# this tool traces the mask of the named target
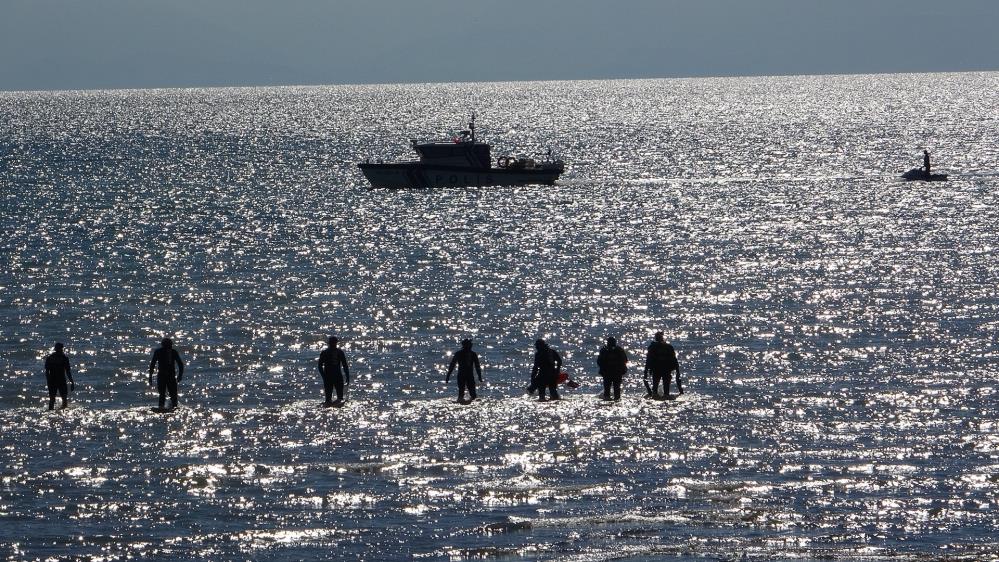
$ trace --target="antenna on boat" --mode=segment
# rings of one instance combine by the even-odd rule
[[[475,122],[476,116],[474,111],[473,111],[469,125],[469,129],[471,133],[471,138],[473,145],[475,142]]]

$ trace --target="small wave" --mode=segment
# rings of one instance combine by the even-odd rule
[[[583,516],[555,517],[534,519],[511,516],[508,525],[515,529],[526,528],[530,529],[543,528],[581,528],[605,526],[632,526],[653,527],[668,524],[683,523],[689,521],[688,517],[679,514],[657,515],[647,515],[631,512]]]

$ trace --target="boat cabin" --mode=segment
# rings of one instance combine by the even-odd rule
[[[459,140],[455,142],[442,142],[420,143],[413,142],[413,148],[419,154],[421,163],[439,166],[455,166],[479,169],[488,169],[491,165],[490,145],[469,140]]]
[[[476,141],[475,132],[475,117],[473,113],[468,129],[461,132],[460,136],[448,141],[439,142],[419,143],[415,139],[411,139],[411,144],[420,157],[421,163],[438,166],[454,166],[475,169],[489,169],[491,165],[490,145]]]

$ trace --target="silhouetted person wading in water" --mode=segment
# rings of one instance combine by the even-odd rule
[[[615,337],[608,337],[605,346],[601,348],[597,360],[600,374],[603,379],[603,398],[608,401],[611,397],[612,388],[614,401],[620,399],[622,379],[627,370],[627,364],[628,360],[626,352],[618,346]]]
[[[925,174],[928,179],[931,174],[930,154],[928,150],[924,149],[924,166]]]
[[[331,399],[334,388],[337,395],[337,402],[342,402],[344,395],[344,385],[349,383],[349,367],[344,352],[337,347],[339,339],[331,336],[328,340],[328,347],[320,353],[318,364],[318,370],[323,380],[325,400],[324,405],[328,406],[333,404]]]
[[[149,386],[153,385],[153,373],[157,372],[157,383],[159,395],[159,408],[163,409],[165,405],[165,395],[169,392],[171,403],[171,408],[176,408],[178,404],[178,383],[182,380],[184,369],[184,364],[178,353],[173,347],[173,341],[169,338],[164,338],[161,343],[161,347],[154,351],[149,368]]]
[[[49,397],[49,410],[53,410],[57,393],[60,395],[62,403],[61,408],[66,408],[68,404],[67,397],[68,392],[67,387],[67,378],[71,389],[75,390],[75,384],[71,372],[70,363],[67,356],[63,353],[64,345],[61,343],[55,343],[53,353],[47,356],[44,364]]]
[[[531,385],[529,389],[529,393],[535,389],[539,389],[539,401],[545,401],[545,389],[548,388],[551,399],[556,400],[560,398],[557,391],[558,375],[562,367],[562,360],[559,354],[542,339],[538,339],[535,343],[536,350],[531,375]]]
[[[649,345],[644,369],[643,378],[647,377],[650,372],[652,376],[652,386],[650,390],[652,397],[658,395],[659,382],[663,380],[664,396],[669,396],[672,376],[672,372],[676,371],[676,379],[679,395],[683,393],[680,377],[680,370],[676,356],[675,350],[671,344],[665,342],[663,332],[656,332],[654,341]]]
[[[451,375],[457,365],[458,371],[457,379],[458,385],[458,400],[463,402],[466,389],[467,389],[471,400],[477,399],[475,379],[475,373],[478,374],[479,382],[483,382],[482,375],[482,371],[478,355],[472,351],[472,342],[469,338],[462,341],[462,349],[458,351],[454,354],[450,363],[446,377],[445,382],[448,383]]]

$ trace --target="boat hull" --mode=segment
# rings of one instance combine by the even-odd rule
[[[434,166],[412,161],[412,163],[362,163],[358,165],[372,187],[394,189],[417,188],[474,187],[538,185],[553,185],[563,171],[562,167],[517,169],[509,168],[494,168],[472,169],[465,167]]]
[[[915,168],[910,170],[901,176],[905,181],[948,181],[948,176],[945,174],[927,174],[924,168]]]

